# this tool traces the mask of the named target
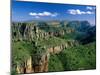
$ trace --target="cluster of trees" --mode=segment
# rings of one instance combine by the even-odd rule
[[[93,69],[97,68],[96,67],[96,42],[95,44],[96,40],[96,26],[91,26],[88,21],[81,21],[83,22],[77,21],[72,21],[68,23],[65,27],[66,29],[69,28],[73,28],[75,31],[71,33],[67,34],[69,33],[65,33],[65,35],[63,36],[61,36],[61,38],[66,40],[68,39],[72,39],[77,40],[80,44],[80,45],[73,47],[68,48],[63,50],[61,53],[54,55],[51,56],[49,63],[49,71],[65,71],[78,70]]]
[[[79,70],[94,69],[96,68],[96,52],[95,47],[96,49],[95,43],[96,42],[84,45],[80,45],[75,47],[68,48],[63,50],[60,54],[52,55],[49,61],[49,71],[66,71]]]

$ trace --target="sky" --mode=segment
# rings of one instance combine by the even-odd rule
[[[91,23],[89,24],[95,25],[96,9],[96,7],[95,6],[85,5],[81,5],[65,4],[50,3],[32,2],[27,2],[12,0],[12,21],[15,22],[31,21],[34,20],[46,20],[44,21],[51,20],[66,20],[70,21],[75,20],[84,21],[88,21]]]

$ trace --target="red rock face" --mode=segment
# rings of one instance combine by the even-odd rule
[[[39,62],[40,62],[42,63],[35,66],[31,66],[33,65],[32,62],[32,57],[31,57],[28,59],[23,67],[18,65],[17,64],[16,71],[18,73],[34,73],[43,72],[47,72],[48,70],[48,65],[49,55],[44,55]]]
[[[42,57],[40,62],[42,63],[38,65],[33,67],[35,73],[36,72],[48,72],[48,65],[49,55],[44,55],[43,58]]]

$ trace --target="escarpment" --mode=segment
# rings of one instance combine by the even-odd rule
[[[60,30],[54,31],[46,31],[42,29],[38,26],[38,23],[33,22],[31,23],[12,23],[12,44],[14,45],[13,48],[13,55],[17,56],[12,59],[14,59],[13,64],[12,63],[14,69],[15,69],[17,73],[29,73],[44,72],[48,72],[48,64],[50,56],[50,54],[58,54],[64,49],[69,47],[78,45],[78,42],[75,40],[65,40],[60,37],[61,36],[65,35],[65,33],[70,33],[74,31],[73,29],[64,30],[58,31]],[[52,23],[55,24],[58,28],[57,24],[60,24],[58,23]]]

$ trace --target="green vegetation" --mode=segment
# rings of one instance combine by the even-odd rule
[[[15,70],[16,69],[12,69],[11,74],[12,75],[18,75]]]
[[[49,70],[50,72],[57,71],[64,71],[63,64],[61,60],[59,59],[57,55],[53,54],[52,54],[49,61]]]
[[[19,41],[21,42],[17,41],[19,42],[13,42],[12,47],[12,55],[13,53],[12,57],[12,61],[14,65],[16,65],[22,63],[29,58],[30,54],[31,49],[32,51],[32,47],[30,43],[29,42]],[[29,49],[30,51],[28,51]]]
[[[95,69],[96,67],[96,31],[96,27],[94,26],[88,25],[90,24],[86,21],[84,22],[74,21],[75,22],[71,21],[73,22],[68,22],[68,24],[63,25],[63,22],[58,24],[59,25],[48,25],[48,22],[42,22],[44,23],[39,22],[35,23],[12,23],[12,75],[15,75],[16,73],[16,67],[20,66],[21,67],[26,68],[26,62],[30,57],[31,55],[32,61],[32,67],[39,65],[38,66],[46,59],[44,56],[45,59],[42,58],[45,54],[49,52],[50,51],[46,51],[50,49],[54,50],[54,48],[56,48],[55,50],[59,49],[63,49],[58,51],[62,51],[61,52],[56,54],[56,52],[50,54],[50,57],[48,62],[49,62],[48,69],[49,72],[60,71],[67,71],[78,70]],[[50,24],[52,24],[51,22]],[[24,71],[23,73],[25,73]]]
[[[39,44],[43,46],[46,46],[47,48],[59,45],[64,44],[68,41],[65,40],[57,37],[52,37],[47,40],[46,39],[42,39],[36,42]]]
[[[52,55],[49,62],[50,67],[49,65],[49,71],[60,71],[65,70],[63,71],[69,70],[67,71],[74,70],[78,70],[91,69],[95,69],[96,67],[96,54],[95,56],[96,52],[95,47],[95,43],[90,43],[90,44],[75,46],[77,47],[71,47],[63,50],[60,54]]]

